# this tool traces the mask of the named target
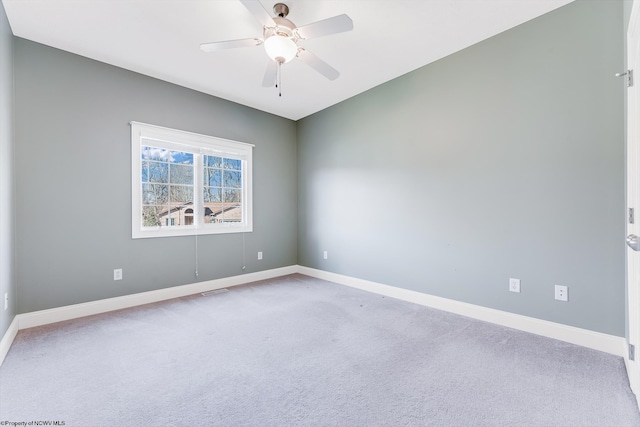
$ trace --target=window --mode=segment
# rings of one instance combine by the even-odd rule
[[[241,232],[252,232],[252,145],[243,143],[140,123],[132,121],[132,237],[137,238]]]

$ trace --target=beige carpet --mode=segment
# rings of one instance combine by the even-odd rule
[[[0,370],[0,419],[4,421],[58,421],[67,426],[546,426],[640,426],[640,416],[628,384],[622,359],[607,354],[299,275],[295,275],[235,288],[221,294],[189,297],[20,331]]]

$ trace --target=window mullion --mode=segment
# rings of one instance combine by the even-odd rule
[[[204,206],[203,195],[203,186],[204,176],[203,155],[198,153],[194,155],[194,198],[193,196],[194,204],[194,223],[196,228],[200,229],[204,226],[203,219]]]

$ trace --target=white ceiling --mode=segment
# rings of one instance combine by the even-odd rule
[[[307,116],[573,1],[567,0],[280,0],[290,7],[289,19],[299,26],[345,13],[354,21],[354,31],[299,42],[307,49],[340,71],[338,80],[329,81],[298,59],[284,65],[282,71],[282,98],[278,97],[275,88],[263,88],[261,84],[268,57],[261,46],[207,53],[199,49],[200,43],[262,36],[262,26],[238,0],[2,0],[14,35],[193,89],[293,120]],[[276,0],[260,0],[270,13]]]

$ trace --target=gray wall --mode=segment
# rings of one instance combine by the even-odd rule
[[[16,289],[14,277],[14,251],[13,244],[14,240],[13,213],[13,139],[13,38],[2,3],[0,1],[0,336],[4,335],[16,313]],[[7,310],[4,310],[4,297],[5,293],[9,296],[10,302]]]
[[[623,85],[612,75],[623,67],[622,2],[589,0],[575,2],[298,122],[299,264],[510,312],[620,336],[625,334]],[[569,303],[554,301],[554,284],[569,285]],[[507,292],[509,276],[522,279],[522,294]],[[322,260],[322,250],[329,250],[329,260]]]
[[[131,240],[130,121],[137,121],[256,144],[254,158],[254,232],[246,234],[246,273],[297,264],[296,144],[294,122],[131,72],[21,39],[15,38],[15,154],[17,262],[18,309],[20,313],[242,274],[242,234],[200,236],[198,240],[199,254],[199,277],[195,277],[195,237],[181,237]],[[123,268],[124,281],[113,281],[114,268]],[[257,251],[264,251],[264,260],[257,262]]]

